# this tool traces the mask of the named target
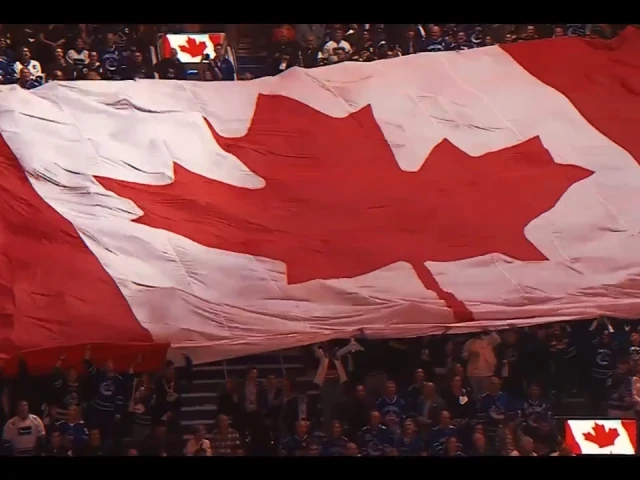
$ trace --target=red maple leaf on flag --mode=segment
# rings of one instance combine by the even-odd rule
[[[134,202],[144,213],[136,222],[177,233],[205,246],[282,261],[287,265],[287,283],[295,284],[317,279],[353,278],[398,262],[409,262],[425,287],[438,295],[461,321],[473,319],[468,307],[436,282],[425,261],[449,262],[498,252],[522,261],[543,261],[547,259],[523,234],[528,222],[550,209],[570,186],[593,173],[580,167],[555,163],[538,137],[511,147],[473,158],[446,140],[434,148],[418,172],[401,171],[369,105],[344,118],[333,118],[285,96],[259,95],[251,125],[245,136],[234,138],[221,137],[207,121],[216,142],[264,180],[267,186],[256,190],[241,188],[206,178],[174,164],[174,182],[164,186],[150,186],[103,178],[96,179],[107,189]]]
[[[592,428],[591,432],[584,433],[583,436],[586,441],[596,444],[599,448],[603,448],[608,447],[614,445],[616,440],[620,435],[617,429],[613,428],[608,429],[603,425],[599,423],[595,422]]]
[[[192,37],[188,36],[186,41],[186,45],[180,45],[179,47],[180,51],[184,52],[194,58],[201,57],[206,50],[207,46],[206,42],[198,41]]]

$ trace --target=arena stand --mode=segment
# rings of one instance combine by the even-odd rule
[[[630,420],[634,426],[626,434],[635,451],[635,422],[638,405],[636,370],[640,357],[639,322],[601,319],[558,325],[465,336],[375,342],[365,338],[195,366],[172,366],[150,375],[133,370],[113,375],[108,366],[92,366],[90,349],[79,379],[63,357],[50,377],[31,377],[25,364],[19,376],[2,378],[5,455],[93,456],[114,455],[280,455],[289,456],[394,455],[405,456],[570,455],[577,450],[568,419],[593,420],[587,428],[614,429],[606,421]],[[478,48],[501,42],[533,41],[540,37],[571,35],[611,38],[625,25],[596,24],[532,25],[344,25],[307,24],[297,25],[0,25],[0,82],[33,89],[48,81],[171,78],[198,81],[245,80],[278,73],[293,67],[317,68],[342,61],[371,61],[422,52]],[[373,409],[386,427],[367,427]],[[451,380],[461,381],[463,390],[450,391]],[[538,389],[540,399],[527,398],[533,387]],[[17,436],[19,428],[29,429],[29,435]],[[601,448],[620,453],[612,444]],[[597,437],[598,429],[584,433]]]

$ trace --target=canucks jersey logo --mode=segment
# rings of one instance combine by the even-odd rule
[[[111,381],[107,381],[105,382],[104,382],[100,385],[99,390],[100,394],[106,397],[112,396],[114,394],[115,390],[115,386]]]
[[[603,349],[599,349],[596,354],[596,363],[599,365],[605,366],[609,365],[611,357],[611,353],[609,350]]]
[[[119,63],[119,57],[117,53],[108,53],[103,56],[103,64],[105,69],[110,72],[117,70]]]

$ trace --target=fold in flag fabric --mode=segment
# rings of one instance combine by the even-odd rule
[[[602,315],[633,317],[640,315],[640,165],[640,30],[629,28],[613,41],[562,38],[458,52],[429,53],[365,64],[348,63],[312,70],[292,69],[274,78],[224,83],[164,81],[50,83],[31,92],[8,86],[0,90],[0,165],[3,181],[0,186],[0,359],[8,361],[22,354],[35,369],[49,369],[63,350],[75,362],[90,343],[97,354],[127,364],[141,351],[150,362],[158,362],[169,348],[203,362],[293,347],[361,333],[373,338],[405,337],[572,320]]]

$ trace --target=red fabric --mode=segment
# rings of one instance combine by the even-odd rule
[[[170,58],[171,56],[171,52],[172,48],[169,40],[167,36],[163,35],[161,40],[162,58]]]
[[[569,38],[552,39],[503,45],[503,49],[533,76],[566,96],[587,121],[603,134],[629,152],[636,160],[640,162],[640,138],[637,131],[640,120],[640,59],[636,54],[640,41],[640,28],[627,27],[614,41]]]
[[[9,372],[14,369],[17,361],[16,355],[22,352],[32,372],[39,373],[49,372],[61,354],[66,353],[72,363],[79,365],[88,343],[96,344],[95,353],[98,362],[111,356],[120,368],[127,368],[140,352],[148,352],[144,368],[159,366],[166,353],[167,345],[154,345],[151,335],[138,321],[114,281],[83,241],[74,227],[38,195],[27,178],[23,169],[5,141],[0,137],[0,203],[0,360],[4,361]]]

